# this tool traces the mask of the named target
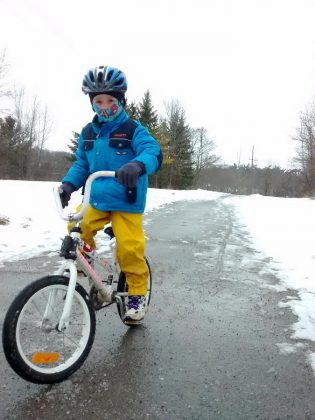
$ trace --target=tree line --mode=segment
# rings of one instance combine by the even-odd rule
[[[48,138],[52,128],[52,123],[49,116],[47,106],[41,104],[36,95],[30,100],[26,100],[26,94],[24,88],[9,88],[6,79],[8,68],[5,59],[4,51],[0,56],[0,179],[46,180],[51,180],[59,176],[60,170],[67,160],[66,158],[68,154],[64,152],[53,152],[46,149],[45,144]]]
[[[224,165],[221,158],[215,154],[216,145],[204,127],[191,127],[187,120],[185,110],[179,101],[173,100],[166,103],[163,115],[159,115],[153,104],[150,92],[148,89],[139,101],[127,103],[126,110],[130,117],[140,121],[160,144],[164,158],[161,170],[150,177],[150,187],[177,189],[200,188],[239,194],[250,194],[255,193],[287,197],[297,197],[315,194],[315,104],[311,105],[300,117],[300,124],[294,137],[297,144],[297,153],[294,169],[286,170],[276,166],[259,168],[254,165]],[[47,150],[45,144],[53,127],[49,117],[47,107],[42,105],[36,97],[32,98],[31,105],[26,106],[24,89],[8,89],[5,79],[8,70],[5,61],[5,53],[0,56],[0,179],[60,180],[75,159],[75,154],[79,134],[74,132],[72,139],[69,139],[68,152],[58,152]],[[3,105],[9,97],[13,105],[8,109]]]
[[[49,179],[49,175],[53,176],[56,172],[56,163],[62,155],[65,161],[66,153],[51,152],[44,147],[49,135],[51,128],[51,123],[48,116],[47,107],[42,107],[35,96],[29,109],[24,106],[24,90],[15,91],[11,94],[14,104],[12,113],[4,117],[0,118],[0,178],[5,179],[28,179],[32,180],[41,179]],[[52,154],[56,154],[55,161],[50,161]]]
[[[286,197],[300,197],[304,196],[303,178],[301,172],[297,169],[283,169],[277,166],[270,166],[263,168],[259,168],[255,166],[247,165],[220,165],[211,167],[203,170],[195,187],[213,191],[219,191],[234,194],[246,195],[253,194],[259,194],[267,196]]]
[[[134,101],[126,106],[129,117],[140,121],[160,143],[165,161],[160,171],[155,175],[151,176],[150,187],[176,189],[199,188],[236,194],[257,194],[281,197],[299,197],[315,195],[315,102],[308,107],[300,116],[300,125],[291,139],[297,143],[293,169],[283,169],[276,165],[271,165],[260,168],[253,164],[243,165],[239,164],[227,165],[221,163],[222,159],[214,153],[216,146],[204,127],[194,128],[190,127],[187,121],[184,108],[178,101],[171,101],[165,104],[165,116],[159,116],[154,108],[149,89],[138,103]],[[72,153],[76,150],[78,134],[74,132],[75,136],[69,146]]]

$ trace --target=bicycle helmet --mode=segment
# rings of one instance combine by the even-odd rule
[[[84,77],[82,84],[82,89],[85,94],[106,93],[116,92],[124,95],[127,90],[127,82],[125,74],[120,70],[116,68],[108,66],[98,66],[89,70]]]

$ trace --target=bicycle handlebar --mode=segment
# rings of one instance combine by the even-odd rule
[[[55,200],[59,214],[63,220],[70,221],[78,220],[82,218],[85,213],[89,203],[91,189],[91,185],[93,181],[97,178],[102,177],[116,177],[116,173],[113,171],[97,171],[89,176],[86,182],[84,191],[84,195],[81,209],[78,213],[74,213],[66,214],[63,208],[61,203],[60,194],[62,191],[59,186],[54,186],[54,194]]]

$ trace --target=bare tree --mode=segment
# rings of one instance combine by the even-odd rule
[[[315,103],[314,101],[306,111],[301,114],[300,119],[300,125],[297,130],[297,132],[293,139],[298,142],[297,151],[297,156],[295,160],[304,178],[305,186],[305,192],[311,194],[315,194]]]
[[[38,176],[41,169],[42,152],[52,127],[48,114],[47,107],[42,107],[38,101],[36,96],[32,98],[31,105],[28,109],[25,105],[25,93],[24,89],[17,89],[14,93],[13,97],[14,101],[14,117],[16,121],[16,125],[19,129],[19,136],[18,140],[17,151],[19,158],[19,177],[33,178]]]
[[[204,127],[200,127],[192,130],[192,141],[195,164],[196,175],[198,176],[201,170],[207,168],[211,166],[219,160],[219,157],[212,153],[216,146],[215,145],[214,141],[209,138],[207,131]]]
[[[10,149],[9,152],[12,157],[13,163],[15,170],[14,177],[20,179],[24,179],[27,177],[27,173],[29,153],[29,145],[27,141],[28,135],[27,128],[25,122],[25,93],[24,89],[20,88],[21,89],[15,89],[12,94],[13,104],[13,117],[15,121],[15,140]]]
[[[9,68],[8,64],[6,62],[6,51],[2,51],[1,53],[0,51],[0,115],[2,115],[6,112],[8,111],[8,107],[5,103],[5,99],[9,97],[10,97],[11,93],[9,88],[8,87],[8,83],[6,79],[6,78]]]
[[[47,141],[52,129],[52,123],[49,116],[47,106],[46,104],[42,109],[41,107],[39,114],[38,127],[37,148],[39,152],[38,157],[39,155],[38,162],[40,165],[42,151]]]

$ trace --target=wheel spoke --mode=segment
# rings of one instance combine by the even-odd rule
[[[73,343],[74,343],[77,348],[81,345],[75,341],[73,340],[75,339],[73,339],[64,332],[66,331],[63,331],[63,334],[66,339]]]
[[[38,302],[35,302],[34,298],[31,302],[33,306],[39,314],[41,317],[42,318],[43,318],[43,314],[42,310],[39,309],[37,303]]]

